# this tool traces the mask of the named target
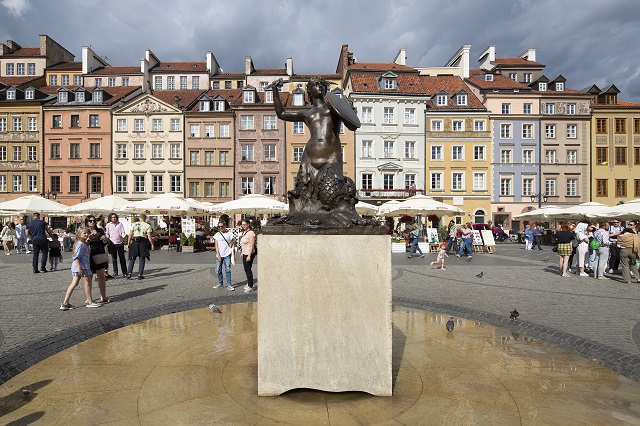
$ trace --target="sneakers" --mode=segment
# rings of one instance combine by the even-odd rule
[[[255,290],[254,289],[253,287],[246,287],[244,290],[245,293],[249,293]]]
[[[30,254],[32,252],[30,251],[26,251],[26,254]]]
[[[142,275],[140,275],[136,278],[139,280],[145,279],[146,278]]]
[[[562,277],[570,277],[570,274],[566,272],[562,274]]]
[[[424,258],[424,254],[423,254],[419,256],[421,257],[419,258]]]
[[[408,256],[408,258],[412,258],[414,256]]]
[[[231,291],[235,291],[235,288],[231,286],[227,286],[227,290]]]
[[[579,275],[583,277],[588,277],[589,275],[589,274],[585,272],[581,272]]]
[[[66,304],[62,303],[59,309],[65,311],[69,310],[74,309],[74,306],[70,304]]]
[[[614,269],[609,269],[608,272],[609,274],[613,274],[614,273]]]
[[[212,287],[215,289],[217,289],[222,287],[224,285],[221,283]]]
[[[125,276],[127,280],[130,280],[132,278],[131,274],[126,274]]]
[[[572,273],[574,273],[574,271],[570,268],[566,271],[571,274]]]
[[[93,302],[85,304],[86,309],[87,308],[97,308],[102,307],[102,304],[97,303]]]

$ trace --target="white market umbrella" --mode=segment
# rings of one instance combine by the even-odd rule
[[[555,212],[551,212],[546,216],[551,219],[562,220],[589,218],[593,217],[609,208],[609,207],[603,204],[595,202],[586,202],[581,204],[561,209]]]
[[[635,200],[622,204],[613,206],[606,209],[594,215],[594,217],[601,218],[617,218],[623,220],[640,219],[640,204],[639,200]]]
[[[143,200],[134,202],[130,202],[122,207],[122,211],[140,214],[140,213],[160,215],[170,215],[174,214],[189,215],[205,214],[206,210],[199,204],[187,200],[178,194],[172,193],[165,193]]]
[[[267,214],[286,213],[290,210],[288,205],[279,201],[261,194],[249,194],[238,199],[215,205],[209,209],[213,213],[240,214],[246,213],[261,214]]]
[[[513,220],[528,220],[535,221],[549,219],[548,214],[554,213],[562,210],[562,208],[554,205],[549,205],[539,209],[533,210],[513,216]]]
[[[395,200],[391,200],[382,204],[378,207],[378,214],[379,216],[383,216],[387,214],[401,202],[396,200]]]
[[[414,216],[419,214],[424,216],[435,215],[439,217],[446,215],[459,213],[463,214],[465,211],[452,205],[436,201],[431,197],[423,195],[415,195],[397,204],[387,215],[392,216],[399,216],[403,215]]]
[[[378,214],[378,207],[371,204],[365,202],[359,201],[355,206],[357,214],[371,216]]]
[[[130,201],[121,197],[114,195],[109,195],[80,203],[72,206],[67,209],[67,213],[78,214],[108,214],[112,212],[120,213],[125,211],[124,206],[131,203]]]
[[[10,212],[12,214],[20,214],[39,213],[47,215],[64,215],[68,206],[62,204],[52,200],[36,195],[28,195],[12,200],[0,203],[0,211]]]

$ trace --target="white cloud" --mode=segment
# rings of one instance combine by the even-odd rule
[[[0,0],[0,4],[6,8],[7,8],[10,13],[16,17],[21,17],[26,11],[30,9],[30,5],[29,0]]]

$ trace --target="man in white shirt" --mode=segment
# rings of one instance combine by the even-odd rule
[[[215,289],[223,287],[223,278],[222,267],[224,263],[227,283],[227,289],[231,291],[235,290],[231,283],[231,273],[230,269],[231,257],[235,255],[233,248],[235,244],[232,231],[227,229],[226,228],[226,223],[221,220],[218,224],[218,230],[213,237],[216,251],[216,268],[218,279],[218,285],[214,286]]]
[[[15,227],[16,237],[17,240],[15,246],[16,253],[19,254],[20,252],[20,248],[24,247],[25,253],[28,254],[30,253],[28,246],[27,238],[26,233],[26,227],[24,219],[21,219],[19,224]]]
[[[113,265],[113,276],[118,278],[118,257],[123,275],[127,275],[127,264],[125,255],[124,244],[125,230],[123,224],[119,222],[118,214],[111,213],[109,217],[109,221],[105,226],[105,234],[109,239],[113,245],[111,253]]]

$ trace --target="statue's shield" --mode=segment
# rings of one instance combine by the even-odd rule
[[[356,113],[348,102],[342,98],[330,92],[326,94],[326,98],[329,106],[332,111],[342,119],[348,129],[354,131],[362,125]]]

